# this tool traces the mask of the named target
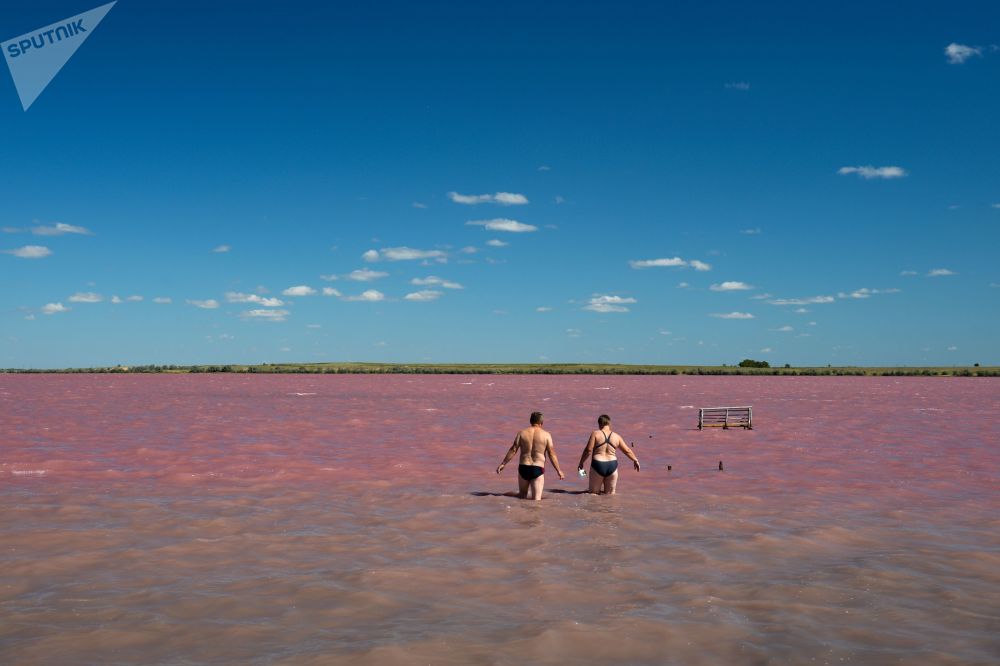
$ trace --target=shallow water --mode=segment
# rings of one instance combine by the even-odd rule
[[[478,376],[0,375],[0,663],[328,663],[540,664],[611,660],[629,664],[889,663],[997,664],[1000,650],[1000,380],[983,378]],[[550,466],[542,503],[503,496],[517,486],[513,464],[498,479],[493,469],[533,409],[543,410],[567,479],[560,483]],[[634,443],[644,469],[623,468],[617,497],[570,494],[586,485],[574,472],[587,435],[600,412],[611,413],[615,430]],[[755,430],[697,431],[697,406],[753,404]]]

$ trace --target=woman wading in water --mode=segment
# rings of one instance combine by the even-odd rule
[[[596,494],[615,494],[618,477],[618,461],[617,454],[619,450],[632,461],[636,471],[640,471],[640,464],[634,453],[620,436],[612,431],[610,424],[610,417],[604,413],[598,419],[599,429],[592,432],[585,447],[578,466],[579,471],[582,472],[588,456],[592,457],[589,485],[589,492]]]

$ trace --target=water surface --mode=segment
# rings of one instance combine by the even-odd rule
[[[615,660],[629,664],[889,663],[996,664],[1000,659],[1000,380],[983,378],[478,376],[0,375],[0,663],[316,663],[548,664]],[[561,483],[549,467],[543,502],[524,502],[502,495],[517,487],[513,465],[498,479],[493,470],[534,409],[543,411],[567,479]],[[615,498],[572,494],[586,484],[574,474],[585,439],[602,411],[612,415],[614,429],[634,444],[644,470],[624,469]],[[697,406],[753,404],[755,430],[697,431]]]

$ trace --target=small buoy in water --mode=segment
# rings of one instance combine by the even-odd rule
[[[720,459],[719,464],[718,468],[719,470],[720,471],[724,471],[723,464],[723,463]]]
[[[667,470],[670,471],[672,470],[672,465],[667,465]]]

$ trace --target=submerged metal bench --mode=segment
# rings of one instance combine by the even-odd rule
[[[741,427],[747,429],[752,429],[752,407],[748,406],[740,407],[725,407],[699,408],[699,415],[698,430],[709,427],[720,427],[726,429],[733,427]]]

